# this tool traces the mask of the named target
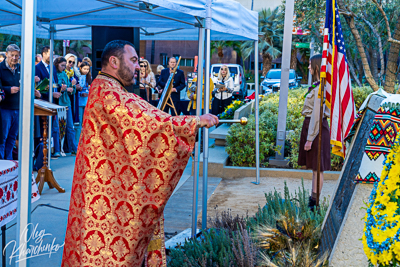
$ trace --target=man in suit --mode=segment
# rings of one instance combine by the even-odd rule
[[[178,114],[173,114],[175,113],[171,107],[171,115],[176,116],[180,114],[179,106],[180,102],[180,92],[186,87],[185,80],[184,72],[181,70],[177,69],[174,78],[173,87],[171,91],[171,98],[174,104],[176,110]],[[169,68],[167,68],[161,71],[160,80],[159,78],[158,84],[161,88],[165,89],[166,84],[169,78],[171,72],[175,67],[177,63],[177,61],[175,57],[171,57],[169,60],[168,65],[169,63]],[[163,111],[169,113],[170,108],[167,104]]]
[[[42,80],[50,77],[50,60],[52,60],[52,56],[50,54],[50,46],[44,46],[41,51],[42,57],[42,61],[38,63],[35,67],[35,75],[39,77],[41,81]],[[52,133],[54,148],[54,154],[52,154],[52,159],[57,159],[60,155],[60,139],[59,124],[57,116],[53,116],[52,127]],[[55,87],[53,90],[53,102],[58,104],[58,98],[62,95]],[[57,84],[57,72],[55,66],[53,66],[53,84]],[[43,93],[42,96],[43,99],[49,101],[49,93]],[[40,132],[42,133],[42,129]]]

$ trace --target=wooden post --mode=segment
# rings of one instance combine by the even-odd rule
[[[319,94],[321,98],[320,105],[320,113],[318,143],[318,149],[317,170],[317,189],[316,202],[316,206],[319,206],[320,192],[320,179],[321,173],[320,175],[321,161],[321,154],[322,146],[321,148],[322,138],[322,128],[324,112],[323,110],[324,100],[324,94],[325,82],[326,82],[325,78],[322,78],[321,80]]]

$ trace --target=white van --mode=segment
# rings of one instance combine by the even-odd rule
[[[230,74],[233,79],[234,83],[234,91],[232,94],[234,98],[242,99],[247,96],[246,84],[245,80],[244,71],[242,66],[238,64],[212,64],[211,67],[210,71],[212,76],[218,76],[219,71],[222,66],[225,65],[228,67]]]

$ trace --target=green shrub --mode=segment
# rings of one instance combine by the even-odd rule
[[[369,86],[365,86],[361,87],[352,87],[354,100],[355,102],[356,108],[358,111],[360,107],[369,94],[371,94],[373,91],[371,87]]]
[[[255,166],[256,162],[255,151],[255,118],[253,114],[248,118],[248,124],[244,126],[237,124],[231,126],[226,140],[227,144],[226,150],[230,157],[233,166]],[[259,137],[260,139],[260,158],[261,166],[267,166],[269,157],[274,155],[276,150],[276,137],[278,116],[279,100],[279,93],[275,93],[264,97],[260,103]],[[303,104],[303,97],[306,93],[306,89],[297,89],[295,90],[290,90],[289,93],[288,104],[290,107],[287,114],[287,130],[294,130],[301,127],[303,119],[301,112]]]
[[[255,155],[255,120],[254,115],[250,115],[248,122],[246,126],[236,124],[231,126],[226,140],[227,142],[226,150],[229,155],[233,166],[254,167],[256,162]],[[268,159],[275,154],[276,149],[276,142],[279,102],[279,92],[264,97],[260,103],[259,111],[260,113],[259,127],[260,133],[260,159],[261,167],[268,167]],[[304,102],[304,96],[308,89],[305,88],[289,90],[288,101],[286,131],[293,131],[286,137],[291,151],[285,151],[285,155],[294,169],[299,167],[297,163],[298,157],[301,128],[302,128],[304,118],[301,114]],[[353,94],[355,101],[356,108],[358,109],[367,97],[373,90],[367,86],[362,87],[353,87]],[[341,157],[331,154],[332,161],[332,170],[340,171],[344,162]]]
[[[212,228],[204,232],[203,238],[197,239],[192,239],[186,240],[183,246],[176,249],[172,249],[170,253],[170,259],[167,266],[176,267],[212,267],[216,266],[221,267],[238,267],[255,266],[258,250],[251,239],[248,230],[241,228],[240,230],[233,232],[223,228],[219,229]]]

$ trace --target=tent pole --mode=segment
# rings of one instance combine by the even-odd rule
[[[20,101],[19,136],[19,168],[18,181],[19,185],[18,196],[17,235],[16,242],[18,247],[28,244],[28,234],[23,232],[29,227],[30,219],[32,171],[33,132],[34,84],[34,77],[33,73],[35,57],[36,33],[36,0],[23,0],[22,3],[22,46],[21,53],[22,64],[21,68]],[[29,267],[29,259],[25,259],[26,256],[24,250],[18,250],[19,262],[15,262],[17,267]]]
[[[258,41],[257,39],[254,43],[254,48],[255,54],[254,52],[255,60],[255,131],[256,159],[256,182],[252,182],[257,185],[260,184],[260,163],[259,158],[260,160],[259,139],[259,58],[258,45]]]
[[[201,129],[198,132],[198,142],[196,142],[195,147],[194,175],[193,179],[193,199],[192,222],[192,230],[191,235],[193,239],[196,236],[197,230],[197,219],[198,197],[198,189],[199,167],[200,167],[199,162],[200,151]],[[197,77],[196,108],[196,116],[201,116],[201,111],[202,97],[198,97],[202,95],[203,68],[204,50],[204,32],[205,32],[204,28],[199,28],[198,53],[199,60],[197,69],[198,73]]]
[[[50,65],[49,82],[49,102],[52,103],[53,101],[53,77],[54,73],[53,66],[53,61],[54,41],[54,25],[50,25],[50,60],[49,67]],[[48,137],[48,142],[49,146],[48,153],[48,167],[50,170],[51,166],[51,148],[52,128],[52,116],[49,116],[48,129],[49,130]]]
[[[210,53],[211,33],[211,0],[207,0],[206,31],[206,39],[205,68],[205,75],[204,82],[205,86],[204,91],[204,114],[209,114],[210,96],[210,61],[211,57]],[[202,207],[202,228],[204,231],[207,227],[207,209],[208,177],[208,172],[209,140],[209,129],[204,127],[203,152],[203,179],[202,198],[203,202]]]
[[[310,43],[310,59],[314,54],[314,39],[313,37]],[[308,86],[311,86],[312,82],[312,76],[310,71],[308,71]]]
[[[286,135],[287,104],[288,100],[289,77],[290,65],[291,50],[292,42],[293,18],[294,8],[294,0],[287,0],[285,10],[284,33],[282,55],[281,78],[280,94],[279,99],[278,119],[277,134],[277,138],[276,145],[282,147],[276,153],[275,159],[282,162],[284,165],[284,151]]]

